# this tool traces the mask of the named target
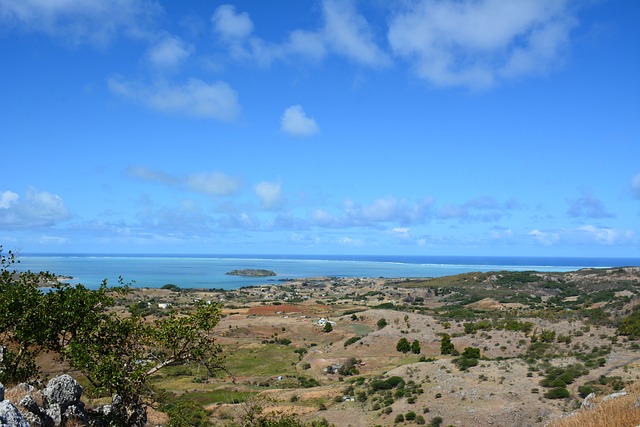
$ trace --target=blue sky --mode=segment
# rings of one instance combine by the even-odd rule
[[[549,0],[281,1],[218,2],[141,0],[0,0],[0,165],[0,245],[23,252],[344,254],[617,256],[640,257],[640,47],[640,1]]]

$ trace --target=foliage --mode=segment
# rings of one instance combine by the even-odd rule
[[[569,391],[564,387],[556,387],[551,389],[544,394],[544,398],[545,397],[549,399],[560,399],[569,397],[570,395]]]
[[[323,331],[323,332],[328,333],[333,331],[333,327],[331,323],[328,321],[324,324]]]
[[[466,347],[460,357],[453,360],[453,363],[457,365],[460,370],[465,371],[471,367],[477,366],[480,355],[480,349],[473,347]]]
[[[387,322],[385,318],[382,318],[377,321],[377,325],[378,329],[381,329],[387,326],[388,323]]]
[[[202,427],[211,426],[212,424],[209,420],[209,415],[206,410],[196,403],[188,400],[180,399],[164,406],[160,408],[169,416],[169,421],[166,427]]]
[[[421,348],[418,340],[414,340],[411,345],[411,352],[414,354],[420,354],[421,350]]]
[[[632,313],[621,320],[617,329],[617,334],[627,336],[631,339],[636,339],[640,338],[640,306],[636,306]]]
[[[351,337],[344,342],[344,346],[345,348],[355,343],[360,340],[361,337],[357,336],[353,336],[355,337]]]
[[[452,354],[455,349],[454,345],[451,341],[451,336],[448,334],[443,334],[442,338],[441,339],[441,354],[445,355],[450,354]]]
[[[396,349],[398,352],[407,353],[412,350],[411,349],[411,345],[407,339],[403,337],[397,342]]]
[[[196,362],[203,364],[212,374],[221,368],[220,349],[210,334],[220,320],[220,305],[199,303],[192,314],[182,315],[175,313],[151,323],[140,316],[119,317],[107,310],[115,303],[111,295],[115,292],[127,292],[128,287],[108,288],[105,280],[95,292],[82,286],[60,283],[49,273],[19,273],[9,270],[16,257],[10,252],[5,256],[0,245],[0,338],[11,345],[0,367],[1,380],[11,383],[36,376],[35,356],[42,351],[55,351],[73,367],[81,371],[96,391],[101,394],[116,395],[125,411],[112,411],[119,418],[116,422],[126,425],[129,414],[144,415],[144,405],[154,398],[148,383],[149,376],[167,366]],[[51,287],[44,293],[39,287],[45,283]]]

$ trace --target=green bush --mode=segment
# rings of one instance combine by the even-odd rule
[[[551,389],[544,394],[544,397],[550,399],[561,399],[569,397],[570,395],[569,391],[564,387],[556,387]]]

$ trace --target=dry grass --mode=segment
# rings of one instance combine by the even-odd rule
[[[635,385],[627,389],[628,393],[627,395],[599,403],[594,409],[590,410],[584,409],[580,411],[575,415],[555,421],[549,424],[548,427],[635,427],[640,425],[640,407],[634,407],[635,403],[640,402],[640,386]]]

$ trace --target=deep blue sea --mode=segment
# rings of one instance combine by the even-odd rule
[[[235,289],[243,286],[279,283],[287,279],[323,276],[348,277],[437,277],[468,272],[508,270],[515,271],[535,270],[540,271],[569,271],[589,267],[640,266],[640,258],[592,258],[516,257],[424,256],[356,256],[244,255],[159,255],[41,254],[37,255],[20,255],[16,270],[37,272],[44,271],[73,277],[70,283],[81,283],[90,288],[97,288],[103,280],[107,279],[109,285],[117,285],[119,276],[136,287],[160,287],[168,283],[187,288],[212,288]],[[231,276],[224,274],[234,269],[268,269],[274,271],[278,276],[258,278]]]

